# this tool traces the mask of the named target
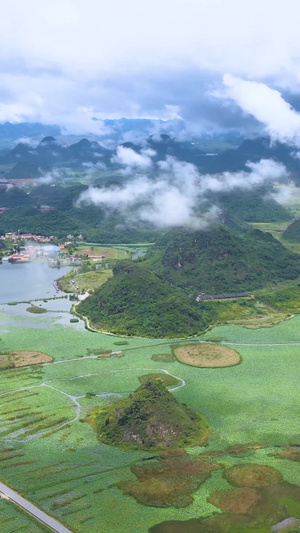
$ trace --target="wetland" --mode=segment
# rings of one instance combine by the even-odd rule
[[[82,322],[70,323],[71,302],[64,298],[44,302],[46,295],[53,296],[52,280],[58,272],[50,268],[44,279],[42,293],[25,294],[42,298],[34,305],[46,307],[47,312],[40,315],[27,313],[28,304],[1,305],[1,354],[40,353],[48,357],[33,365],[0,369],[0,479],[20,492],[37,505],[57,518],[74,532],[145,533],[149,531],[197,531],[264,532],[281,520],[300,514],[299,503],[300,468],[296,452],[299,445],[299,400],[298,373],[300,353],[300,315],[267,328],[248,329],[241,325],[218,325],[201,336],[183,340],[174,339],[124,338],[85,330]],[[93,429],[85,420],[92,409],[107,409],[117,401],[126,400],[144,381],[144,376],[161,377],[178,402],[205,415],[209,421],[210,432],[205,445],[183,448],[168,455],[141,449],[119,448],[99,441]],[[234,366],[211,368],[183,364],[173,355],[177,345],[198,346],[201,354],[207,342],[209,346],[228,348],[239,354],[241,362]],[[15,530],[42,531],[41,527],[8,503],[0,501],[3,518],[3,533],[11,533]],[[25,278],[31,265],[12,265],[12,295],[8,296],[8,285],[1,285],[0,299],[4,302],[15,301],[15,285]],[[263,477],[271,482],[266,486],[258,485],[255,480]],[[248,484],[238,482],[240,472],[247,472],[242,477]]]

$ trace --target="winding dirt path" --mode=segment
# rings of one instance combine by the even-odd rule
[[[49,382],[44,382],[40,384],[21,388],[13,391],[7,391],[3,393],[0,393],[0,396],[4,396],[13,392],[18,392],[41,387],[47,387],[69,398],[75,406],[75,414],[74,418],[63,423],[55,428],[56,431],[77,421],[80,416],[82,406],[78,400],[85,397],[85,395],[74,396],[49,384],[52,381],[68,381],[110,373],[115,373],[126,372],[134,370],[162,372],[178,380],[180,383],[179,385],[169,389],[171,393],[185,386],[186,384],[185,380],[171,373],[167,370],[162,368],[153,368],[135,367],[133,368],[110,370],[67,378],[58,378],[51,380],[46,380]],[[25,442],[43,436],[52,430],[47,429],[43,431],[29,435],[23,439],[15,438],[7,436],[0,438],[0,441],[19,442]],[[104,391],[100,394],[127,394],[125,393],[110,393]],[[74,360],[62,361],[65,362],[71,362]],[[49,365],[54,363],[45,363]],[[81,362],[84,358],[80,358]]]

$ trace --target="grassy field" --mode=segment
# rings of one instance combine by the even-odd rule
[[[269,327],[298,313],[300,308],[300,277],[294,280],[290,280],[279,283],[269,285],[262,289],[256,290],[252,298],[239,301],[238,300],[224,301],[207,301],[201,303],[214,310],[216,318],[216,323],[223,324],[230,324],[243,325],[250,328],[254,328]]]
[[[0,500],[1,525],[1,529],[7,533],[21,532],[40,533],[49,533],[49,529],[44,527],[36,521],[28,516],[10,502],[6,500]]]
[[[87,256],[94,259],[125,259],[130,256],[127,250],[118,248],[101,246],[102,245],[93,245],[89,246],[85,245],[79,245],[76,250],[76,255],[83,256]]]
[[[98,269],[98,270],[82,273],[76,274],[76,272],[71,272],[59,280],[59,285],[61,289],[66,292],[74,292],[75,290],[79,292],[84,292],[87,290],[93,290],[100,287],[102,285],[112,276],[112,269]]]
[[[153,374],[169,377],[166,381],[174,388],[173,393],[179,401],[205,414],[210,421],[211,431],[206,448],[191,448],[188,453],[192,458],[200,453],[222,454],[221,458],[215,457],[211,462],[229,467],[239,464],[259,464],[275,468],[287,482],[300,485],[300,466],[297,461],[275,456],[289,444],[299,444],[299,423],[300,409],[298,380],[300,351],[300,315],[269,328],[249,329],[235,325],[217,326],[200,338],[193,338],[190,343],[196,346],[198,341],[213,342],[237,351],[242,359],[240,365],[224,368],[198,368],[183,364],[172,357],[173,346],[181,342],[133,338],[123,339],[114,336],[77,330],[75,326],[54,326],[47,314],[42,317],[49,329],[10,327],[8,319],[1,334],[0,349],[2,353],[34,350],[51,355],[55,361],[46,364],[3,370],[0,374],[0,478],[61,520],[75,533],[97,532],[102,533],[146,533],[151,526],[169,520],[185,520],[222,512],[209,499],[216,491],[233,489],[221,469],[213,470],[209,478],[193,491],[191,503],[185,508],[171,506],[163,508],[144,505],[121,490],[122,483],[137,482],[132,468],[145,464],[142,460],[149,457],[149,453],[115,448],[99,443],[91,427],[83,421],[90,408],[104,405],[126,397],[139,387],[142,376]],[[23,528],[12,527],[16,518],[7,520],[2,526],[3,533],[10,533]],[[109,358],[98,358],[105,351],[113,352]],[[115,353],[121,349],[124,355],[121,359]],[[26,531],[40,531],[34,526]],[[30,520],[21,514],[21,520]],[[168,479],[172,479],[168,466]]]

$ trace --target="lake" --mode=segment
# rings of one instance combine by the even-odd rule
[[[12,264],[7,261],[3,261],[0,265],[0,304],[17,301],[51,298],[64,293],[57,293],[53,285],[53,281],[63,276],[70,270],[70,267],[50,268],[46,261],[34,261],[27,263],[22,263]]]

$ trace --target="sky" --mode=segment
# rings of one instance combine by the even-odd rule
[[[299,34],[300,0],[125,0],[54,0],[42,2],[38,0],[2,0],[0,24],[0,122],[39,122],[64,126],[69,132],[107,134],[108,130],[103,121],[107,118],[155,118],[166,120],[182,118],[191,130],[200,134],[234,131],[250,134],[265,132],[274,138],[300,146],[300,41]]]

